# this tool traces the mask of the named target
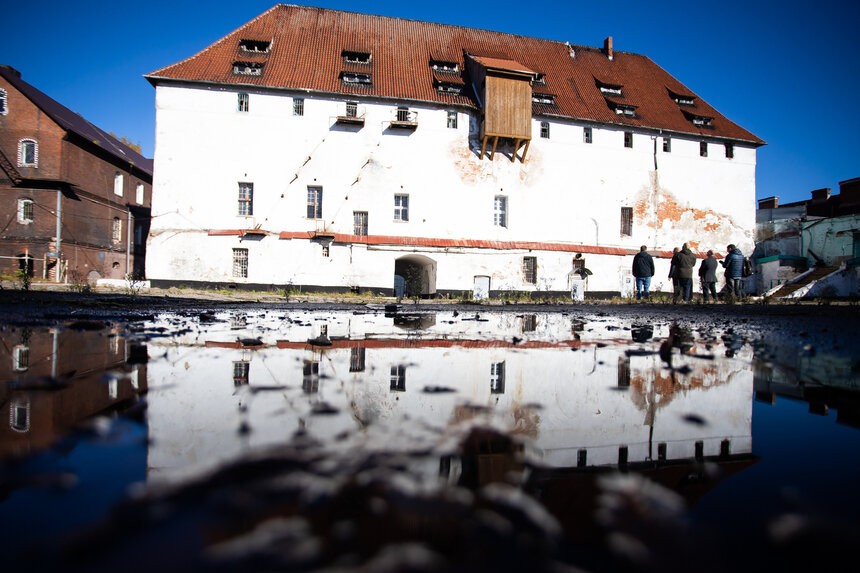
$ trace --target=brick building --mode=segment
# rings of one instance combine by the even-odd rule
[[[153,162],[22,80],[19,72],[8,66],[0,66],[0,273],[7,276],[26,269],[34,278],[60,282],[143,276],[146,239],[149,229]]]

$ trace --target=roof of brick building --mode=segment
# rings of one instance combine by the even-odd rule
[[[611,59],[605,50],[562,42],[443,24],[301,6],[279,4],[193,56],[145,76],[154,84],[170,80],[292,90],[306,90],[336,95],[419,101],[479,108],[465,65],[466,58],[518,68],[527,73],[541,74],[544,84],[536,87],[536,92],[553,96],[551,105],[543,101],[534,104],[533,114],[726,139],[761,145],[766,142],[729,120],[646,56],[613,50]],[[457,63],[455,71],[432,67],[434,62]],[[460,93],[439,89],[441,83],[464,87]],[[619,111],[625,107],[635,110],[632,116]],[[601,92],[601,87],[613,87],[613,93]],[[363,76],[357,82],[354,73]]]

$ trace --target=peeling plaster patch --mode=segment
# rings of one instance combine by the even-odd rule
[[[539,150],[534,147],[530,147],[525,164],[518,159],[513,162],[510,161],[510,156],[497,149],[493,162],[489,160],[489,150],[487,150],[483,160],[479,159],[477,155],[480,151],[480,146],[475,150],[470,141],[462,138],[451,143],[449,150],[455,169],[464,183],[471,185],[490,182],[495,184],[500,180],[509,181],[516,178],[527,186],[539,179],[543,172],[542,165],[542,155]],[[505,150],[510,151],[510,146]]]
[[[655,177],[652,177],[652,187],[640,190],[634,204],[634,217],[644,225],[658,230],[669,244],[680,241],[685,241],[695,248],[704,245],[726,244],[735,241],[738,234],[743,234],[744,230],[736,226],[730,216],[710,210],[699,209],[680,203],[671,192],[660,189]],[[656,195],[658,198],[656,207],[652,207]],[[688,240],[687,236],[696,236],[697,240]]]

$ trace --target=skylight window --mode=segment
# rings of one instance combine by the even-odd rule
[[[237,61],[233,63],[233,73],[242,75],[259,76],[261,75],[263,67],[263,63]]]
[[[372,56],[370,52],[365,52],[342,50],[342,56],[345,63],[349,63],[370,64]]]
[[[370,85],[372,82],[370,74],[366,73],[346,72],[342,72],[341,78],[344,83],[349,84]]]
[[[533,93],[532,98],[533,103],[549,105],[555,105],[555,95],[547,94]]]
[[[459,72],[459,67],[458,63],[449,61],[431,60],[430,65],[431,68],[437,71],[444,72],[454,73]]]
[[[269,53],[270,42],[268,41],[253,40],[247,39],[242,39],[239,43],[240,49],[248,52],[259,53]]]

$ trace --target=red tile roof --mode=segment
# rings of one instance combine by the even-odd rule
[[[692,95],[691,90],[645,56],[615,50],[611,61],[601,49],[536,38],[455,26],[325,9],[279,4],[190,58],[146,75],[153,84],[171,80],[317,91],[330,94],[363,94],[379,98],[406,99],[478,108],[477,100],[469,88],[461,94],[439,92],[433,80],[446,81],[430,67],[431,60],[457,61],[460,71],[451,77],[464,77],[466,54],[489,60],[504,60],[545,76],[546,90],[541,90],[555,95],[555,106],[535,106],[533,113],[605,123],[740,140],[760,146],[766,142],[732,122],[697,96],[693,106],[683,105],[686,112],[714,118],[709,126],[695,126],[670,93]],[[595,81],[622,86],[623,102],[637,107],[633,118],[614,113]],[[361,87],[341,81],[341,72],[347,70],[372,74],[372,85]],[[234,61],[265,61],[261,75],[233,74]],[[272,41],[264,57],[239,48],[240,39]],[[345,63],[343,50],[372,53],[370,64]]]

